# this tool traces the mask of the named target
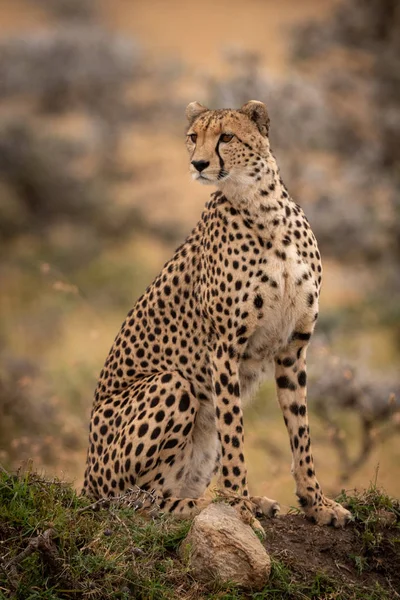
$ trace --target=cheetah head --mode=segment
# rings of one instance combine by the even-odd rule
[[[186,113],[189,123],[187,134],[187,147],[190,158],[190,170],[193,179],[201,183],[222,186],[229,181],[236,185],[248,186],[253,185],[259,174],[265,167],[265,160],[269,152],[269,142],[268,138],[269,124],[269,119],[266,107],[261,101],[250,101],[238,110],[230,109],[210,110],[195,101],[187,106]]]

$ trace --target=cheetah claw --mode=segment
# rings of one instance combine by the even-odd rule
[[[264,517],[274,518],[280,511],[280,505],[275,501],[263,496],[253,496],[250,500],[255,506],[255,516],[259,518]]]
[[[307,518],[320,525],[329,525],[338,528],[344,527],[349,523],[355,519],[352,514],[340,504],[328,498],[323,497],[321,503],[316,506],[303,507],[303,509]]]

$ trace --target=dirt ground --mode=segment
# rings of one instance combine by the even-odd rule
[[[284,563],[294,575],[296,581],[308,582],[322,573],[336,582],[371,589],[377,582],[385,589],[395,591],[394,597],[398,597],[396,591],[400,590],[400,554],[398,550],[398,527],[383,523],[374,534],[380,541],[374,549],[365,549],[363,537],[357,524],[351,524],[344,529],[335,529],[331,527],[319,527],[309,522],[301,515],[285,515],[274,519],[263,520],[262,524],[266,532],[265,546],[270,555]],[[394,547],[397,543],[397,553]]]
[[[183,62],[185,69],[183,98],[191,90],[188,100],[201,99],[201,82],[206,73],[220,73],[223,68],[223,49],[233,45],[253,50],[261,55],[262,66],[278,74],[291,70],[286,54],[290,44],[290,27],[311,17],[323,19],[332,9],[337,0],[302,0],[282,0],[278,3],[271,0],[205,0],[201,3],[189,3],[182,0],[136,0],[98,0],[101,24],[105,27],[135,38],[156,63],[177,59]],[[191,181],[187,173],[187,154],[179,133],[138,127],[128,128],[123,140],[123,164],[135,171],[135,182],[117,182],[114,196],[117,202],[145,204],[154,224],[174,223],[178,214],[183,237],[198,219],[209,191]],[[50,374],[62,374],[64,382],[74,382],[82,398],[78,418],[86,410],[85,428],[75,416],[70,422],[71,437],[77,433],[85,439],[93,388],[83,387],[91,376],[96,379],[112,339],[125,313],[97,317],[90,306],[83,305],[75,311],[66,312],[59,344],[43,353],[42,360],[47,381]],[[247,418],[250,426],[246,428],[246,449],[250,481],[253,493],[276,498],[286,511],[295,502],[290,466],[290,449],[279,409],[272,403],[258,408]],[[0,37],[54,26],[45,14],[42,2],[34,0],[0,0]],[[386,440],[379,445],[369,460],[350,482],[351,487],[366,487],[380,464],[379,483],[394,495],[399,496],[399,478],[392,477],[398,470],[400,449]],[[345,271],[335,263],[324,260],[325,274],[321,315],[332,306],[357,301],[360,293],[360,271]],[[337,458],[328,443],[326,431],[313,422],[312,427],[317,465],[325,490],[334,493],[339,492],[335,476],[338,470]],[[114,252],[131,256],[148,264],[149,271],[155,274],[169,256],[170,250],[161,244],[145,245],[139,235],[122,252],[119,248]],[[86,447],[76,456],[68,447],[52,470],[76,481],[76,487],[80,488],[85,460]],[[364,346],[384,363],[393,349],[383,340],[367,340]],[[62,404],[71,392],[68,386],[58,388],[53,401]],[[62,123],[73,130],[79,129],[79,121],[67,121],[67,114]],[[156,174],[149,166],[150,156],[158,166]],[[27,340],[22,336],[18,336],[22,341],[26,353]],[[10,295],[10,304],[15,304],[15,298]],[[268,426],[268,441],[264,434]]]

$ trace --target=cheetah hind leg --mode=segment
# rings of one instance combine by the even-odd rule
[[[209,497],[190,498],[166,497],[161,494],[152,495],[148,494],[143,498],[139,498],[135,503],[134,508],[154,515],[169,514],[182,518],[189,518],[198,515],[201,511],[212,503],[213,499]],[[255,497],[251,499],[236,496],[228,497],[224,494],[217,498],[221,501],[225,501],[232,506],[237,512],[242,521],[252,527],[254,531],[264,538],[265,532],[261,524],[256,517],[267,516],[274,516],[279,509],[279,505],[274,501],[264,497]]]
[[[258,518],[266,517],[273,518],[280,512],[280,505],[276,501],[264,496],[258,496],[244,497],[231,492],[225,489],[217,489],[216,492],[218,498],[226,501],[232,504],[239,502],[241,502],[249,509],[252,514]]]
[[[265,538],[265,531],[258,519],[266,517],[271,518],[275,517],[280,510],[279,504],[275,501],[263,496],[245,497],[231,492],[225,489],[216,489],[217,501],[223,501],[234,507],[239,514],[241,520],[247,524],[251,525],[255,532]]]

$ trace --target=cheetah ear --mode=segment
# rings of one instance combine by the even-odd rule
[[[204,112],[209,110],[209,109],[205,107],[198,102],[194,101],[189,104],[186,109],[186,116],[190,124],[192,124],[197,117]]]
[[[269,118],[267,109],[264,103],[259,101],[251,100],[242,106],[240,111],[249,117],[257,126],[260,132],[264,136],[268,136],[270,119]]]

